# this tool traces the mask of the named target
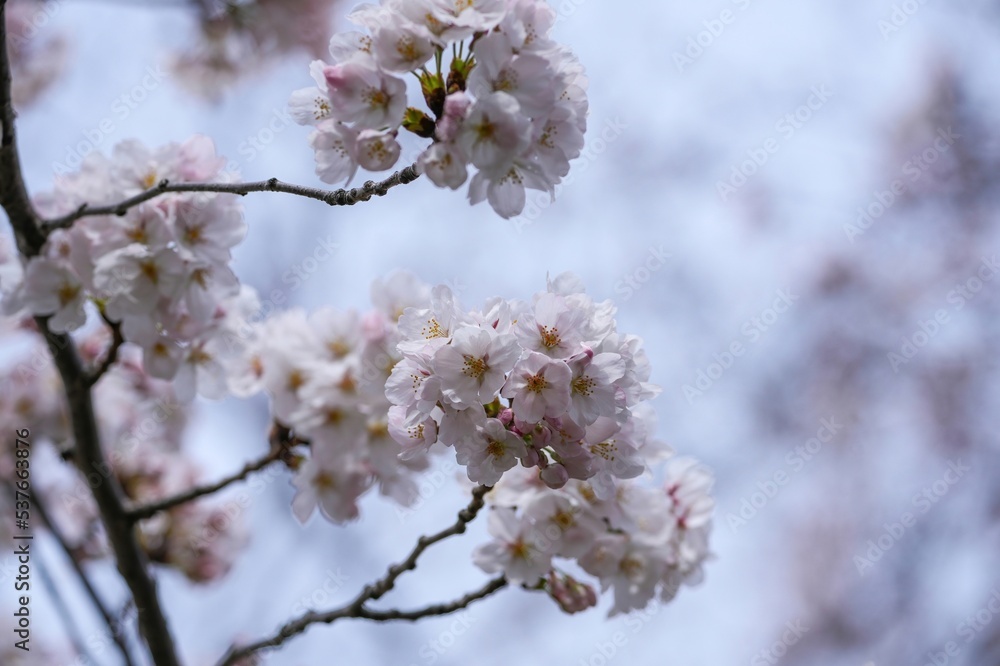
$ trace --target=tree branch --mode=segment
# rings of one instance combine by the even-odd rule
[[[88,376],[88,385],[93,387],[117,360],[119,350],[124,341],[121,330],[120,323],[110,321],[102,314],[105,322],[112,331],[112,340],[107,351],[104,360]]]
[[[271,441],[272,448],[267,455],[258,460],[247,463],[241,470],[214,483],[193,488],[183,493],[146,504],[130,508],[126,512],[126,518],[131,521],[137,521],[151,517],[159,512],[164,511],[194,500],[200,497],[214,493],[232,484],[243,480],[251,474],[284,457],[288,452],[288,447],[295,442],[282,439],[279,433],[280,428],[276,427],[272,432]]]
[[[31,204],[25,185],[18,152],[15,129],[16,112],[13,107],[11,88],[11,72],[7,47],[5,6],[7,0],[0,0],[0,204],[6,211],[14,231],[19,250],[25,256],[32,256],[38,253],[45,241],[45,237],[41,230],[38,217]]]
[[[321,201],[331,206],[353,205],[376,196],[384,196],[391,188],[412,182],[420,176],[415,164],[396,172],[382,182],[367,181],[359,188],[333,190],[333,191],[289,184],[273,178],[267,180],[247,183],[191,183],[171,184],[166,178],[147,190],[115,204],[100,206],[81,205],[77,210],[64,216],[44,222],[43,229],[46,234],[54,230],[68,227],[83,217],[109,215],[123,216],[131,208],[167,193],[193,192],[229,193],[243,196],[255,192],[283,192]]]
[[[333,611],[322,613],[309,612],[296,622],[285,625],[279,633],[270,639],[240,648],[232,648],[216,666],[231,666],[236,662],[260,650],[277,647],[289,638],[305,630],[308,625],[320,623],[329,624],[337,620],[346,618],[365,619],[379,622],[394,621],[415,621],[428,617],[446,615],[468,607],[474,602],[488,597],[506,586],[508,582],[503,575],[491,580],[480,589],[469,593],[454,601],[432,605],[412,611],[388,610],[373,610],[363,607],[355,609],[352,604]]]
[[[133,666],[133,662],[129,653],[125,639],[118,622],[105,607],[89,579],[80,561],[64,536],[52,521],[44,504],[35,493],[31,491],[30,495],[33,507],[52,536],[70,561],[71,566],[91,600],[103,619],[127,666]]]
[[[149,561],[139,543],[131,521],[126,516],[124,506],[124,493],[107,460],[101,447],[87,374],[70,337],[64,334],[53,334],[47,330],[47,317],[36,317],[38,328],[44,335],[63,381],[66,394],[75,445],[74,461],[84,476],[98,470],[105,475],[91,488],[115,556],[118,570],[128,586],[139,612],[139,626],[157,666],[180,666],[165,617],[160,606],[155,583],[149,572]]]
[[[383,578],[366,587],[355,601],[358,607],[370,600],[377,600],[393,588],[396,581],[402,573],[415,568],[419,557],[428,547],[451,536],[464,533],[468,524],[475,518],[484,505],[484,496],[492,488],[488,486],[477,486],[472,492],[472,499],[467,507],[458,513],[457,521],[451,526],[433,535],[420,537],[416,545],[407,558],[401,562],[390,567]]]
[[[483,588],[453,602],[435,605],[414,611],[376,611],[364,607],[367,602],[378,599],[394,587],[395,582],[403,572],[414,569],[420,555],[431,545],[451,536],[464,533],[468,524],[473,521],[484,504],[484,496],[491,488],[487,486],[479,486],[473,490],[472,499],[467,507],[458,513],[457,521],[451,526],[433,535],[420,537],[417,544],[405,560],[390,567],[384,577],[364,587],[355,599],[341,608],[326,612],[310,611],[282,626],[273,636],[239,648],[233,646],[216,666],[231,666],[236,662],[261,650],[279,646],[289,639],[303,632],[311,625],[320,623],[327,624],[343,618],[364,618],[378,621],[401,620],[414,620],[429,616],[451,613],[493,593],[506,585],[506,580],[502,577],[492,580]]]
[[[436,604],[412,611],[388,610],[373,610],[363,607],[357,617],[380,622],[397,620],[406,621],[415,621],[427,617],[445,615],[466,608],[474,602],[487,597],[505,587],[509,583],[504,576],[500,576],[490,581],[480,589],[469,593],[454,601],[445,603]]]
[[[130,589],[139,612],[139,626],[157,666],[179,666],[174,645],[157,597],[155,585],[148,571],[148,561],[139,544],[131,522],[125,519],[122,489],[112,473],[92,489],[119,571]],[[40,220],[32,205],[24,183],[15,132],[15,115],[11,94],[11,72],[7,47],[6,22],[6,0],[0,0],[0,204],[6,211],[16,237],[19,250],[24,257],[37,256],[45,241]],[[48,317],[37,317],[36,322],[47,343],[63,382],[69,410],[72,432],[77,449],[75,459],[82,473],[86,475],[96,470],[110,470],[101,446],[87,375],[71,338],[64,334],[53,334],[47,330]]]

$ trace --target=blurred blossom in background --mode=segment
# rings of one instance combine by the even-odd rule
[[[553,200],[532,190],[524,214],[506,221],[422,180],[362,205],[340,209],[280,194],[247,197],[248,239],[235,250],[237,274],[264,295],[279,292],[294,306],[367,307],[371,281],[398,267],[451,287],[466,306],[496,295],[525,298],[562,270],[577,272],[595,300],[615,299],[620,329],[642,335],[661,394],[655,401],[659,438],[707,463],[716,472],[714,554],[702,586],[682,590],[673,604],[607,620],[608,605],[571,617],[519,590],[510,591],[462,613],[412,624],[367,624],[314,628],[271,660],[281,664],[312,664],[336,650],[344,662],[394,665],[529,662],[597,666],[611,662],[684,664],[977,665],[1000,661],[998,435],[1000,308],[1000,90],[996,77],[1000,4],[993,2],[718,0],[705,3],[560,1],[554,37],[572,47],[588,70],[591,110],[586,146]],[[167,3],[14,0],[8,9],[23,156],[29,189],[42,192],[86,154],[134,137],[153,146],[206,133],[246,180],[270,178],[319,187],[305,134],[285,114],[289,90],[309,85],[305,64],[323,54],[329,34],[346,28],[347,5],[323,2]],[[233,635],[259,636],[306,607],[334,607],[402,556],[417,537],[445,525],[465,502],[454,465],[442,464],[421,488],[421,501],[405,513],[368,495],[359,522],[341,528],[316,519],[302,529],[291,517],[292,487],[281,474],[223,496],[239,499],[252,541],[226,578],[198,589],[175,572],[164,572],[159,588],[186,661],[209,664]],[[185,446],[213,477],[266,450],[266,403],[228,399],[220,405],[200,401],[190,418]],[[470,563],[469,550],[485,538],[484,520],[464,538],[445,542],[397,592],[401,608],[451,598],[475,587],[483,575]],[[85,636],[101,631],[82,596],[72,593]]]

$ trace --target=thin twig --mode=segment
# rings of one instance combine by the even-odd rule
[[[283,457],[288,451],[287,444],[280,443],[276,445],[272,445],[272,449],[262,458],[248,463],[239,471],[211,484],[195,487],[183,493],[128,509],[126,513],[127,520],[134,521],[146,519],[158,513],[216,492],[232,484],[243,480],[251,474],[260,470]]]
[[[454,601],[445,603],[436,604],[412,611],[388,610],[375,610],[364,608],[356,617],[382,622],[395,620],[408,621],[415,621],[427,617],[445,615],[466,608],[472,603],[491,595],[506,586],[508,582],[504,576],[500,576],[491,580],[480,589],[469,593]]]
[[[74,550],[69,544],[65,537],[51,519],[43,502],[35,493],[31,492],[31,499],[33,507],[52,536],[65,554],[82,585],[107,626],[110,634],[123,656],[125,663],[129,666],[133,665],[120,624],[111,614],[104,605],[86,573]]]
[[[355,599],[341,608],[325,612],[310,611],[296,619],[286,623],[271,637],[240,647],[233,646],[216,666],[230,666],[239,660],[261,650],[279,646],[289,639],[303,632],[312,624],[328,624],[343,618],[365,618],[379,621],[398,620],[415,620],[423,617],[451,613],[502,588],[507,583],[502,577],[495,579],[478,591],[469,594],[454,602],[430,606],[418,611],[379,611],[366,608],[365,603],[379,598],[392,589],[399,576],[404,572],[415,568],[419,556],[431,545],[451,536],[464,533],[468,524],[473,520],[484,505],[484,496],[492,488],[479,485],[472,493],[473,497],[468,506],[458,513],[457,521],[451,526],[432,535],[420,537],[416,545],[405,560],[390,567],[381,579],[364,587]]]
[[[325,190],[286,183],[275,178],[247,183],[188,183],[172,184],[165,179],[143,192],[115,204],[100,206],[82,205],[73,212],[43,223],[43,230],[47,234],[54,230],[69,227],[76,221],[84,217],[110,215],[123,216],[131,208],[167,193],[196,192],[237,194],[242,196],[254,192],[283,192],[321,201],[331,206],[353,205],[376,196],[384,196],[393,187],[413,182],[420,176],[415,164],[395,173],[381,182],[367,181],[359,188],[332,190]]]
[[[484,505],[484,496],[492,488],[488,486],[477,486],[472,492],[472,499],[467,507],[458,513],[458,519],[453,525],[433,535],[419,537],[416,545],[407,558],[400,563],[390,566],[385,576],[371,585],[366,586],[355,602],[360,606],[370,600],[377,600],[393,588],[396,581],[402,573],[415,568],[419,557],[428,547],[451,536],[464,533],[468,524],[473,520]]]
[[[432,605],[412,611],[390,610],[372,610],[364,607],[354,608],[352,604],[333,611],[323,613],[309,612],[297,621],[293,627],[291,622],[284,626],[280,632],[270,639],[239,648],[233,647],[216,666],[230,666],[241,659],[261,650],[277,647],[289,638],[303,631],[311,624],[330,624],[340,619],[367,619],[378,622],[393,621],[416,621],[424,618],[449,614],[465,608],[477,601],[485,598],[504,588],[508,583],[505,577],[501,576],[491,580],[480,589],[469,593],[454,601]]]
[[[98,367],[91,372],[88,378],[88,383],[92,388],[117,360],[120,347],[124,343],[124,339],[122,335],[120,323],[110,321],[107,317],[102,314],[105,322],[112,331],[112,340],[106,353],[105,357]]]

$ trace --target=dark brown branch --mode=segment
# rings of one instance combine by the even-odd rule
[[[385,576],[364,588],[355,599],[341,608],[325,612],[310,611],[282,626],[273,636],[239,648],[232,647],[216,666],[231,666],[236,662],[261,650],[279,646],[289,639],[303,632],[312,624],[328,624],[342,618],[365,618],[379,621],[398,620],[414,620],[429,616],[451,613],[502,588],[507,583],[502,577],[495,579],[478,591],[469,594],[454,602],[429,606],[424,609],[415,611],[375,611],[364,607],[367,602],[378,599],[394,587],[395,582],[402,573],[415,568],[419,556],[431,545],[451,536],[464,533],[468,524],[475,518],[484,505],[484,496],[492,488],[479,485],[472,493],[473,497],[468,506],[458,513],[457,521],[451,526],[432,535],[420,537],[417,544],[406,559],[390,567]]]
[[[139,611],[139,626],[157,666],[179,666],[173,642],[158,600],[154,580],[150,577],[148,560],[140,547],[132,524],[124,515],[122,488],[112,473],[95,486],[92,491],[116,559],[118,569],[129,588]],[[11,94],[11,72],[7,48],[6,21],[6,0],[0,0],[0,204],[6,212],[14,231],[19,250],[24,257],[37,256],[45,241],[40,220],[26,190],[16,141],[15,118]],[[102,450],[86,371],[69,335],[48,333],[46,317],[38,317],[36,322],[47,343],[63,382],[76,449],[75,461],[84,474],[110,469]]]
[[[126,516],[124,506],[124,493],[117,478],[111,472],[91,487],[105,528],[108,540],[114,552],[118,570],[128,586],[139,612],[139,626],[157,666],[179,666],[173,642],[157,595],[155,582],[150,574],[148,558],[139,543],[131,521]],[[92,474],[94,470],[111,470],[101,446],[86,372],[71,339],[65,334],[53,334],[47,330],[47,318],[40,317],[36,319],[39,330],[44,334],[57,368],[63,380],[75,444],[74,460],[83,475]]]
[[[112,332],[112,340],[107,351],[104,360],[88,375],[88,384],[93,387],[117,360],[119,350],[124,341],[121,330],[120,323],[110,321],[105,316],[104,321],[108,325]]]
[[[19,250],[25,256],[33,256],[39,252],[46,238],[41,230],[38,217],[32,206],[25,185],[18,152],[15,128],[16,113],[13,107],[11,92],[11,71],[7,49],[6,30],[5,0],[0,0],[0,204],[6,212],[13,228]]]
[[[420,537],[416,545],[407,558],[401,562],[391,566],[384,577],[364,589],[356,602],[359,606],[370,600],[376,600],[380,598],[394,587],[395,582],[402,573],[415,568],[419,557],[428,547],[451,536],[464,533],[468,524],[475,518],[484,505],[484,496],[492,488],[487,486],[478,486],[473,490],[472,499],[467,507],[458,513],[458,519],[453,525],[433,535]]]
[[[283,192],[321,201],[331,206],[353,205],[376,196],[384,196],[393,187],[413,182],[420,176],[414,164],[395,173],[381,182],[367,181],[360,188],[342,189],[332,191],[284,183],[276,178],[248,183],[191,183],[171,184],[165,179],[147,190],[116,204],[101,206],[82,205],[73,213],[42,223],[45,233],[71,226],[75,221],[88,216],[114,215],[119,216],[125,215],[129,209],[167,193],[192,192],[227,193],[244,195],[255,192]]]
[[[183,493],[128,509],[126,513],[127,520],[134,521],[146,519],[158,513],[216,492],[232,484],[243,480],[251,474],[262,469],[284,457],[288,452],[288,442],[276,441],[276,437],[272,436],[272,447],[269,453],[261,459],[247,463],[241,470],[214,483],[193,488]]]
[[[388,610],[372,610],[364,607],[357,617],[381,622],[397,620],[404,621],[415,621],[427,617],[445,615],[466,608],[474,602],[487,597],[505,587],[508,583],[505,577],[501,576],[491,580],[480,589],[469,593],[454,601],[445,603],[436,604],[412,611]]]
[[[118,647],[127,666],[133,666],[133,662],[129,653],[121,625],[105,607],[76,554],[64,536],[51,519],[45,505],[33,491],[31,495],[32,506],[52,536],[66,556],[82,585],[107,626],[111,636]]]

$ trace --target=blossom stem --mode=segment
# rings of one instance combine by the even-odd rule
[[[386,575],[378,581],[366,587],[359,596],[360,604],[380,598],[394,587],[395,582],[402,573],[415,568],[419,557],[428,547],[451,536],[464,533],[468,524],[475,518],[484,505],[484,496],[492,488],[488,486],[478,486],[473,490],[472,499],[467,507],[459,512],[457,521],[453,525],[430,536],[423,536],[418,539],[416,545],[405,560],[389,567]]]
[[[263,457],[257,460],[249,462],[240,470],[214,483],[195,487],[185,492],[160,500],[127,509],[126,518],[133,522],[149,518],[158,513],[192,501],[199,498],[216,492],[234,483],[244,480],[251,474],[260,470],[284,457],[288,454],[288,447],[298,440],[288,439],[288,430],[275,425],[271,437],[271,450]]]
[[[172,184],[166,179],[138,194],[115,204],[100,206],[82,205],[69,214],[43,222],[42,228],[46,234],[55,230],[69,227],[76,221],[85,217],[110,215],[123,216],[132,208],[167,193],[195,192],[236,194],[241,196],[256,192],[282,192],[321,201],[331,206],[347,206],[369,200],[374,197],[386,195],[393,187],[410,183],[420,177],[417,166],[413,164],[393,174],[381,182],[367,181],[359,188],[332,190],[325,190],[286,183],[275,178],[247,183],[182,183]]]
[[[368,609],[365,604],[381,597],[393,588],[396,581],[403,572],[414,569],[420,555],[430,546],[451,536],[464,533],[468,524],[475,518],[484,505],[484,496],[491,488],[487,486],[479,486],[473,490],[472,499],[466,508],[460,511],[454,524],[432,535],[420,537],[408,557],[401,562],[391,566],[381,579],[364,587],[355,599],[341,608],[325,612],[310,611],[282,626],[273,636],[239,648],[232,647],[216,666],[229,666],[258,651],[279,646],[289,639],[303,632],[311,625],[321,623],[328,624],[342,618],[360,618],[378,621],[400,620],[413,621],[424,617],[447,614],[464,608],[475,601],[486,597],[504,587],[508,582],[502,576],[491,581],[479,590],[468,594],[453,602],[434,605],[412,611],[387,610],[383,611]]]
[[[106,353],[105,357],[98,367],[93,370],[88,377],[88,384],[93,387],[117,360],[119,350],[124,341],[120,323],[111,321],[102,315],[105,322],[111,330],[113,337]]]

